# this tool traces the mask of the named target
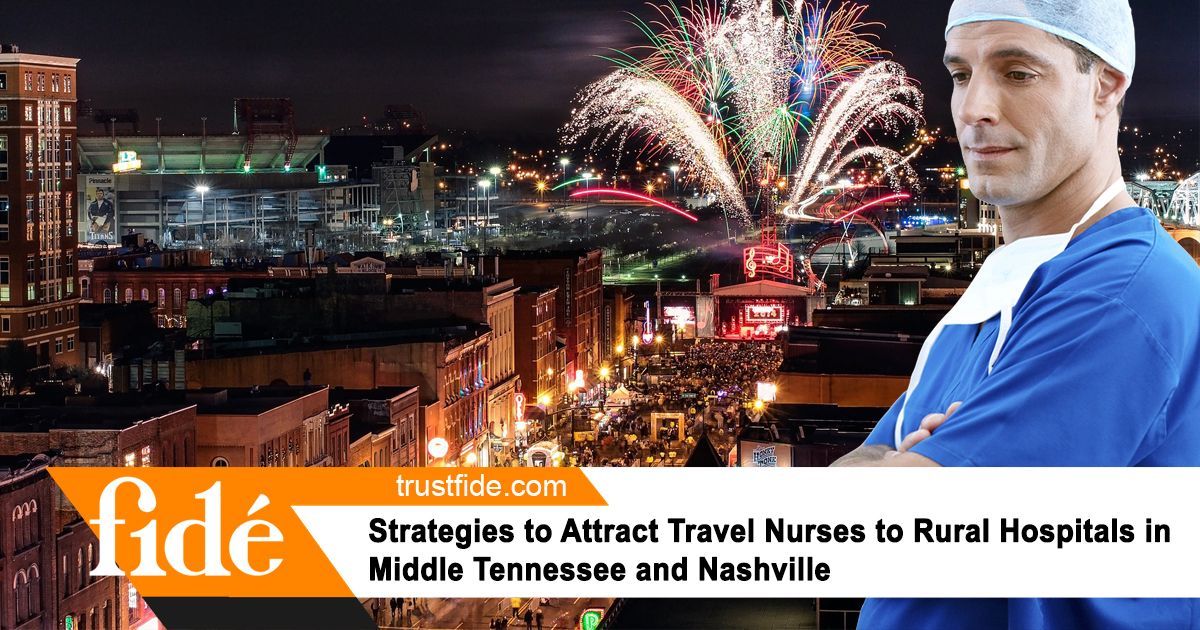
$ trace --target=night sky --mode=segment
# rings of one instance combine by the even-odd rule
[[[291,96],[300,125],[307,130],[353,124],[360,116],[379,117],[386,103],[412,103],[435,128],[465,128],[492,133],[516,132],[550,135],[565,120],[574,91],[608,71],[609,64],[595,55],[641,42],[638,31],[628,22],[627,10],[648,18],[652,12],[639,0],[383,1],[227,0],[87,2],[8,1],[4,5],[0,41],[18,43],[23,51],[80,57],[79,93],[104,108],[137,108],[145,130],[152,130],[154,116],[164,116],[164,131],[191,130],[207,114],[211,132],[228,132],[232,126],[232,101],[239,96]],[[1125,115],[1132,120],[1172,119],[1190,127],[1200,121],[1200,1],[1135,0],[1134,17],[1138,32],[1138,63]],[[885,23],[879,42],[920,81],[927,94],[927,117],[931,124],[950,126],[947,106],[950,83],[940,62],[946,1],[908,2],[876,0],[865,17]]]

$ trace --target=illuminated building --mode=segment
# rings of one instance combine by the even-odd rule
[[[28,368],[46,368],[52,365],[72,365],[78,363],[78,342],[76,268],[77,238],[74,217],[77,162],[74,146],[76,131],[76,65],[79,59],[23,53],[10,46],[0,47],[0,346],[16,341],[26,348],[29,356]],[[7,383],[0,383],[0,392],[7,388]]]
[[[557,286],[556,318],[559,333],[566,341],[567,370],[572,373],[578,369],[590,373],[597,369],[603,361],[601,326],[603,296],[602,287],[602,249],[566,251],[508,251],[500,259],[500,276],[513,278],[518,285]]]
[[[557,339],[556,316],[556,299],[558,290],[554,287],[539,287],[523,286],[516,296],[515,319],[515,334],[518,341],[515,345],[515,357],[517,371],[526,403],[525,415],[541,417],[545,411],[552,411],[563,393],[562,383],[565,366],[560,363]]]

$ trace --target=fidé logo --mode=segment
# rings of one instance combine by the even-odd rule
[[[206,490],[194,495],[203,504],[203,518],[182,520],[169,527],[161,546],[167,566],[182,575],[219,577],[232,575],[222,562],[222,523],[221,482],[217,481]],[[99,496],[99,517],[88,522],[98,528],[99,548],[98,564],[91,574],[105,576],[117,576],[126,574],[115,564],[118,541],[118,526],[126,526],[127,520],[117,517],[117,490],[123,485],[132,485],[138,490],[137,509],[144,514],[153,513],[158,505],[157,497],[149,485],[139,478],[127,476],[118,478],[107,484]],[[282,558],[267,558],[265,569],[256,569],[250,562],[250,547],[252,543],[277,543],[283,541],[282,531],[274,524],[261,518],[243,521],[230,533],[227,544],[228,556],[236,570],[251,576],[263,576],[275,571],[282,562]],[[152,517],[143,527],[127,533],[128,538],[138,539],[139,565],[128,576],[167,576],[159,560],[159,521]],[[185,553],[185,538],[190,530],[202,530],[203,565],[197,569],[188,565]],[[266,495],[260,494],[246,512],[248,518],[271,503]],[[187,549],[194,551],[194,544]]]

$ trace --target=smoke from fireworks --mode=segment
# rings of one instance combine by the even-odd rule
[[[802,0],[781,7],[783,15],[775,16],[771,0],[658,5],[658,17],[648,22],[633,18],[650,43],[615,55],[616,71],[581,90],[573,116],[564,129],[565,141],[573,144],[590,139],[592,147],[614,143],[622,151],[629,140],[642,140],[649,155],[670,155],[732,214],[747,220],[746,194],[762,178],[792,172],[792,208],[804,209],[798,202],[820,190],[825,181],[851,165],[881,165],[893,186],[911,174],[903,155],[875,145],[868,132],[876,127],[894,133],[920,119],[921,95],[898,64],[881,60],[885,54],[865,29],[876,24],[861,21],[866,7],[848,2],[833,10]]]

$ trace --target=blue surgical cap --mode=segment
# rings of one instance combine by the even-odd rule
[[[987,21],[1010,21],[1025,24],[1079,44],[1132,80],[1135,63],[1135,35],[1129,0],[955,0],[951,6],[945,33],[947,37],[951,29],[964,24]]]

